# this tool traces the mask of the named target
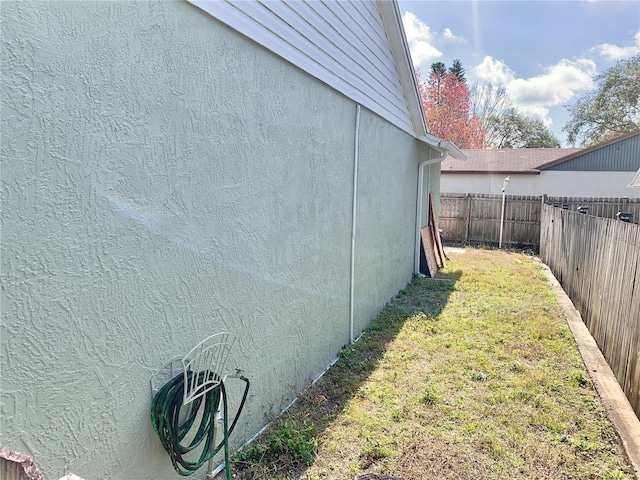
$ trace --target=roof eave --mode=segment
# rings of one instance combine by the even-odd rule
[[[449,155],[458,160],[463,160],[463,161],[467,159],[467,155],[453,143],[430,134],[426,132],[426,134],[418,137],[418,141],[419,140],[425,143],[431,147],[444,154],[445,152]]]
[[[377,0],[378,9],[382,18],[395,61],[401,64],[397,68],[403,92],[408,103],[410,117],[414,127],[417,138],[428,132],[428,129],[426,117],[419,92],[417,81],[415,77],[415,69],[411,58],[410,51],[404,30],[400,11],[396,0]]]
[[[414,67],[405,33],[397,0],[377,0],[378,8],[382,18],[395,61],[399,63],[397,69],[404,95],[408,103],[409,114],[415,131],[416,138],[432,147],[441,153],[446,153],[459,160],[466,160],[467,156],[453,143],[442,139],[429,133],[427,120],[419,90]]]

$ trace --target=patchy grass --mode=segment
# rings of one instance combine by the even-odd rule
[[[457,478],[490,479],[632,479],[631,469],[589,379],[570,332],[536,259],[522,254],[467,248],[465,254],[452,254],[452,260],[438,276],[452,281],[417,279],[400,292],[367,329],[361,340],[342,352],[340,360],[310,390],[256,442],[238,454],[234,466],[237,479],[351,479],[366,474],[380,474],[404,479]]]

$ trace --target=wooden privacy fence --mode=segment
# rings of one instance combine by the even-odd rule
[[[559,197],[506,195],[503,231],[503,245],[512,246],[527,246],[538,248],[540,240],[540,226],[542,206],[544,202],[563,206],[572,212],[583,205],[589,207],[588,215],[613,218],[620,211],[632,213],[634,224],[640,220],[640,198],[605,198]],[[502,194],[465,194],[441,193],[441,204],[439,224],[443,239],[447,242],[480,243],[499,243],[502,208]]]
[[[445,241],[471,243],[498,243],[499,239],[501,215],[502,211],[502,195],[488,194],[459,194],[441,193],[440,220],[439,226]],[[503,232],[503,244],[513,244],[537,246],[539,242],[540,226],[541,197],[535,196],[513,196],[506,196]]]
[[[547,264],[572,300],[613,371],[636,414],[640,417],[640,225],[623,222],[613,219],[601,218],[543,205],[541,222],[540,257]]]
[[[588,197],[549,197],[545,196],[542,201],[558,207],[563,207],[575,212],[579,207],[584,206],[589,207],[588,214],[598,217],[607,218],[616,218],[617,212],[625,212],[630,213],[634,216],[631,223],[640,224],[640,198],[610,198]]]

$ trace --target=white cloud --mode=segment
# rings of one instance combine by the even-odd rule
[[[406,12],[402,18],[405,32],[411,53],[413,62],[416,67],[426,64],[443,55],[439,50],[432,45],[434,35],[429,26],[416,17],[416,15],[410,12]]]
[[[577,92],[589,90],[594,87],[592,77],[596,72],[596,64],[591,60],[581,59],[574,62],[567,60],[561,60],[558,64],[545,68],[545,73],[528,79],[515,79],[507,84],[507,91],[512,99],[520,105],[543,105],[548,106],[561,105],[574,97]]]
[[[514,72],[504,63],[489,56],[485,56],[482,62],[477,66],[474,69],[476,75],[479,79],[484,80],[498,86],[505,86],[515,79]]]
[[[519,112],[528,117],[537,120],[541,120],[547,128],[552,128],[553,121],[548,117],[549,109],[539,105],[519,105]]]
[[[592,60],[582,59],[571,61],[564,59],[555,65],[546,67],[543,73],[530,78],[516,78],[515,73],[502,61],[487,56],[474,70],[478,78],[500,86],[504,86],[508,95],[522,113],[532,118],[542,120],[547,126],[551,126],[551,120],[548,116],[549,112],[548,107],[561,105],[569,101],[579,93],[594,88],[592,78],[596,71],[596,65]]]
[[[616,61],[628,58],[637,54],[640,53],[640,30],[635,35],[635,44],[630,46],[622,47],[608,43],[596,45],[593,50],[597,51],[600,55],[610,60]]]
[[[445,28],[443,32],[443,36],[446,40],[458,42],[463,42],[465,38],[461,36],[457,36],[453,34],[450,28]]]

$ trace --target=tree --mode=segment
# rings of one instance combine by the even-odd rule
[[[574,145],[580,138],[582,146],[590,146],[640,128],[640,54],[625,60],[622,60],[606,71],[594,77],[594,81],[597,85],[595,90],[578,99],[573,106],[566,106],[572,117],[563,128],[567,135],[568,141]]]
[[[446,65],[442,62],[436,62],[431,65],[430,80],[443,78],[446,73]]]
[[[512,103],[506,92],[506,88],[494,86],[490,83],[482,84],[475,83],[471,88],[472,106],[473,114],[481,120],[482,127],[485,132],[485,147],[496,148],[500,141],[502,134],[499,123],[499,120],[507,115],[513,108]]]
[[[484,141],[484,132],[481,126],[480,120],[471,113],[470,92],[465,82],[460,80],[456,74],[443,72],[445,66],[439,62],[432,65],[430,78],[427,84],[419,80],[419,86],[431,133],[451,141],[461,148],[482,148]]]
[[[481,85],[473,85],[473,111],[476,117],[480,119],[485,135],[485,148],[556,148],[560,146],[560,142],[545,125],[542,121],[530,119],[519,112],[513,105],[504,87],[497,87],[489,83]]]
[[[460,60],[458,59],[454,59],[452,65],[449,69],[449,73],[453,74],[457,77],[460,82],[466,83],[465,72],[465,71]]]
[[[534,120],[526,117],[521,114],[515,109],[511,109],[506,115],[489,119],[492,124],[493,144],[493,148],[560,148],[560,142],[544,124],[541,120]]]
[[[431,70],[429,78],[429,85],[435,88],[436,93],[435,98],[435,102],[439,105],[441,104],[440,93],[443,81],[446,74],[446,65],[441,62],[436,62],[431,65]]]

